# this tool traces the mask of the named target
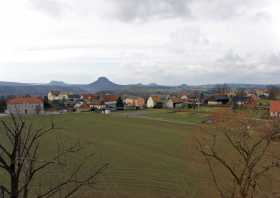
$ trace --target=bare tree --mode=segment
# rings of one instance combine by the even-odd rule
[[[279,168],[279,161],[270,151],[271,146],[274,139],[279,137],[280,131],[278,126],[275,126],[268,131],[263,135],[259,137],[253,137],[250,125],[243,123],[243,125],[234,129],[232,128],[224,132],[224,136],[231,149],[229,155],[232,156],[237,155],[237,160],[229,159],[217,148],[217,137],[214,135],[211,144],[207,143],[205,144],[198,140],[199,151],[204,158],[207,164],[214,184],[221,198],[252,198],[257,196],[262,190],[261,180],[265,177],[268,172],[275,168]],[[229,177],[220,178],[215,168],[218,166],[222,168]]]
[[[218,84],[214,89],[217,94],[226,95],[230,92],[230,87],[226,84]]]
[[[9,186],[2,186],[3,191],[11,198],[26,198],[30,197],[45,198],[53,197],[60,193],[60,197],[70,197],[80,190],[84,186],[94,185],[97,177],[100,174],[108,167],[107,163],[96,169],[85,177],[79,177],[79,174],[86,164],[86,160],[90,158],[93,155],[86,156],[85,160],[81,160],[77,166],[71,171],[71,174],[62,181],[59,181],[55,184],[36,195],[30,193],[32,183],[39,174],[46,174],[47,170],[52,168],[54,166],[63,164],[60,158],[80,152],[82,148],[80,144],[71,145],[70,147],[60,149],[52,158],[44,161],[40,155],[40,146],[44,137],[56,131],[53,123],[49,128],[44,128],[34,129],[32,123],[28,123],[20,117],[12,115],[9,120],[1,120],[2,126],[0,135],[7,137],[7,142],[3,141],[3,138],[0,139],[0,171],[1,169],[9,176]]]
[[[236,96],[239,97],[246,97],[247,96],[246,89],[242,88],[238,88],[236,91]]]
[[[268,89],[269,95],[269,99],[274,100],[278,99],[277,98],[280,94],[280,88],[276,86],[269,86]]]

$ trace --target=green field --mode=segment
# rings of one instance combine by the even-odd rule
[[[188,109],[175,110],[177,109],[171,110],[173,109],[167,110],[169,109],[151,109],[143,111],[136,112],[134,111],[129,112],[129,111],[114,113],[114,115],[118,115],[122,116],[131,117],[144,118],[153,120],[158,121],[163,121],[171,123],[180,124],[200,124],[204,121],[208,119],[212,112],[217,111],[222,108],[218,108],[212,107],[213,108],[206,107],[202,107],[198,110]]]
[[[123,113],[109,115],[105,115],[93,113],[74,113],[56,116],[46,116],[31,118],[26,118],[33,121],[36,127],[48,126],[53,120],[59,129],[52,135],[47,137],[41,146],[42,159],[50,157],[60,147],[69,145],[78,142],[87,149],[78,156],[71,156],[70,158],[64,159],[71,164],[77,163],[89,153],[95,153],[94,157],[90,159],[82,174],[87,175],[97,167],[105,163],[110,163],[109,168],[98,178],[97,183],[94,189],[88,188],[83,189],[77,197],[145,197],[216,197],[215,191],[209,175],[208,170],[196,149],[196,143],[195,138],[206,136],[208,132],[212,132],[209,126],[209,130],[196,125],[188,124],[188,122],[199,123],[201,118],[199,114],[191,118],[188,112],[183,115],[175,115],[178,113],[170,113],[162,111],[152,111],[144,115],[152,118],[157,116],[161,118],[178,121],[185,120],[186,124],[180,124],[138,117],[123,116]],[[44,174],[33,184],[35,190],[39,185],[48,185],[66,175],[71,167],[53,169],[51,173]],[[226,153],[228,147],[220,140],[222,151]],[[170,118],[171,114],[176,117]]]

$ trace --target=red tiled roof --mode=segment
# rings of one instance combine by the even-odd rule
[[[84,99],[90,100],[97,99],[97,95],[93,94],[81,94],[81,95],[83,98]]]
[[[118,100],[118,96],[112,95],[106,95],[103,97],[103,101],[106,102],[117,101]]]
[[[84,103],[85,104],[83,104],[78,108],[83,109],[90,109],[90,106],[89,105]]]
[[[183,103],[185,101],[179,98],[173,97],[170,99],[174,102],[172,103]]]
[[[280,112],[280,101],[271,101],[270,106],[270,112]]]
[[[35,97],[16,97],[18,98],[9,99],[7,102],[7,104],[13,105],[14,104],[43,104],[43,103],[42,99]]]
[[[151,96],[154,102],[156,102],[160,101],[160,96]]]

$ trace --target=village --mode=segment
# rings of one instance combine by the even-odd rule
[[[37,115],[59,114],[69,112],[96,112],[105,114],[109,114],[116,111],[126,111],[152,109],[168,109],[172,110],[189,109],[193,109],[199,111],[199,108],[206,106],[209,107],[226,107],[233,110],[238,109],[260,109],[269,112],[268,117],[274,118],[280,116],[280,100],[277,100],[276,95],[277,95],[276,91],[268,88],[264,89],[243,89],[233,90],[220,86],[213,90],[207,92],[195,91],[185,91],[173,94],[154,94],[149,96],[143,97],[128,95],[125,94],[121,95],[114,94],[107,92],[77,94],[69,92],[50,90],[46,97],[29,96],[11,96],[1,99],[1,104],[2,116],[10,114],[30,115],[39,114]]]
[[[280,198],[280,79],[280,0],[22,0],[1,1],[0,12],[1,37],[0,58],[0,198]]]

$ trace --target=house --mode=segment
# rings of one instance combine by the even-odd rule
[[[275,118],[280,118],[280,101],[271,101],[270,106],[270,117]]]
[[[181,95],[180,99],[184,100],[188,100],[188,96],[186,95]]]
[[[98,99],[98,96],[95,94],[81,94],[81,99],[86,102],[88,103],[92,103],[93,101]]]
[[[257,97],[254,95],[250,95],[252,96],[236,96],[232,98],[232,101],[233,107],[241,107],[252,108],[256,108],[257,104]]]
[[[219,105],[219,104],[215,99],[209,98],[207,102],[208,105]]]
[[[54,91],[50,91],[48,94],[48,100],[50,101],[54,101],[67,100],[70,93],[66,92]]]
[[[91,106],[85,103],[82,104],[78,106],[77,105],[75,109],[76,111],[77,112],[87,112],[91,111],[92,107],[91,109]]]
[[[266,99],[267,98],[269,97],[269,91],[266,89],[256,89],[255,92],[257,96],[257,97]]]
[[[210,96],[207,100],[207,104],[210,105],[223,105],[228,104],[230,100],[228,96],[224,95],[213,95],[215,96]]]
[[[154,108],[158,102],[160,102],[161,99],[160,96],[150,96],[148,99],[146,104],[147,108]]]
[[[94,101],[91,106],[92,106],[94,110],[98,110],[99,111],[105,109],[106,107],[103,101]]]
[[[106,109],[115,110],[117,109],[117,104],[118,96],[113,95],[109,94],[107,94],[102,97],[102,101],[104,104]]]
[[[224,105],[229,103],[230,99],[229,97],[225,95],[226,96],[220,95],[222,96],[216,96],[216,98],[215,98],[218,103]]]
[[[124,99],[124,102],[125,106],[129,108],[129,107],[139,109],[143,108],[145,106],[145,102],[144,98],[138,97],[128,97]]]
[[[178,109],[179,108],[183,108],[185,105],[187,101],[187,100],[179,98],[173,98],[173,102],[174,108]]]
[[[165,107],[169,109],[173,109],[174,108],[174,104],[172,99],[170,99],[172,98],[168,99],[165,105]]]
[[[232,99],[233,106],[234,105],[239,106],[243,106],[247,103],[248,99],[248,97],[240,96],[234,96]]]
[[[165,104],[165,108],[171,109],[178,108],[183,108],[186,101],[181,99],[181,98],[174,97],[170,97],[166,102]]]
[[[118,100],[118,96],[113,95],[109,94],[107,94],[103,96],[102,99],[104,102],[116,102]]]
[[[44,104],[42,99],[35,97],[15,97],[17,98],[9,99],[7,102],[7,113],[14,114],[40,114],[44,112]]]
[[[188,98],[188,93],[184,91],[185,92],[181,92],[178,96],[181,100],[187,101],[189,97]]]
[[[81,101],[81,96],[78,94],[69,94],[68,96],[68,100],[73,102],[77,102]]]

